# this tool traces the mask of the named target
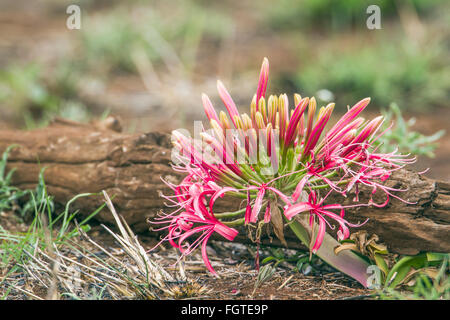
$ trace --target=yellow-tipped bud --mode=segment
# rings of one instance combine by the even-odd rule
[[[330,103],[326,106],[327,110],[331,110],[328,112],[332,113],[335,107],[335,103]]]
[[[268,121],[272,123],[274,126],[275,122],[275,119],[277,111],[278,104],[278,100],[275,96],[271,95],[268,100],[268,107],[267,105],[268,111]]]
[[[316,110],[317,104],[315,97],[312,97],[309,102],[308,111],[313,114],[314,114]]]
[[[316,102],[315,97],[312,97],[309,102],[308,109],[307,123],[306,126],[307,126],[305,136],[305,142],[308,140],[311,133],[314,121],[314,117],[316,110],[316,106],[317,106]]]
[[[241,117],[242,117],[243,126],[244,130],[247,130],[252,127],[252,121],[250,117],[249,118],[248,114],[244,113]]]
[[[219,140],[222,141],[223,141],[224,137],[224,129],[222,127],[216,120],[212,119],[210,120],[210,124]]]
[[[278,109],[281,114],[284,110],[285,103],[284,96],[282,93],[278,98]]]
[[[356,137],[357,131],[356,129],[352,129],[343,136],[341,140],[341,144],[345,146],[346,145],[350,143]]]
[[[258,108],[258,110],[261,114],[263,118],[265,124],[266,122],[267,124],[267,115],[266,106],[266,102],[264,97],[261,97],[259,101]]]
[[[288,99],[286,94],[283,94],[279,96],[279,122],[280,136],[283,137],[287,126],[289,115]]]
[[[258,128],[261,129],[265,128],[265,125],[263,117],[261,113],[261,112],[257,111],[259,112],[256,112],[256,116],[255,117],[256,123]]]
[[[323,111],[321,116],[324,116],[329,118],[331,115],[334,109],[335,105],[335,103],[329,103],[324,109],[324,111]]]
[[[234,122],[236,126],[237,129],[243,129],[244,127],[242,119],[239,116],[235,115],[234,118]]]
[[[220,111],[219,118],[221,122],[223,129],[229,129],[231,128],[229,119],[224,111]]]
[[[277,112],[275,118],[275,128],[278,129],[279,129],[280,117],[279,112]]]
[[[250,107],[250,116],[253,121],[255,120],[256,110],[257,112],[256,99],[256,93],[253,97]]]
[[[308,126],[310,122],[311,123],[311,127],[312,125],[316,111],[317,104],[315,99],[316,98],[312,97],[309,102],[308,109]]]
[[[257,145],[258,137],[256,130],[253,128],[249,128],[251,129],[247,130],[247,135],[249,139],[249,142],[253,149],[254,150],[256,151],[257,149],[256,150]]]
[[[318,120],[321,119],[322,116],[325,110],[325,108],[323,105],[319,110],[319,112],[317,118]]]
[[[300,103],[301,99],[302,99],[300,94],[296,93],[294,95],[294,101],[295,107]]]

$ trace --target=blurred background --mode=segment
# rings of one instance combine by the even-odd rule
[[[270,62],[269,93],[299,93],[303,96],[315,96],[321,104],[336,101],[336,117],[362,98],[369,96],[373,99],[365,115],[369,117],[381,112],[395,124],[384,138],[382,148],[386,152],[398,146],[402,152],[418,154],[419,160],[414,169],[432,168],[426,175],[443,180],[450,180],[449,98],[450,92],[449,36],[450,2],[446,0],[290,0],[273,1],[227,0],[218,1],[196,0],[134,0],[124,1],[102,0],[0,0],[0,127],[29,129],[45,126],[56,116],[86,122],[113,114],[121,117],[125,132],[170,131],[177,128],[192,128],[194,120],[206,120],[201,103],[201,92],[208,94],[216,107],[222,109],[216,90],[217,78],[224,82],[242,112],[248,112],[250,101],[256,89],[258,74],[263,57],[268,57]],[[67,7],[76,3],[81,9],[81,30],[71,30],[66,27]],[[381,29],[370,30],[365,23],[371,14],[365,13],[370,4],[378,4],[381,14]]]

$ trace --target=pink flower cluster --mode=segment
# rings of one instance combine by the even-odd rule
[[[250,114],[240,114],[236,105],[222,82],[218,82],[218,91],[228,113],[222,111],[217,114],[209,98],[203,93],[202,100],[206,115],[213,130],[202,130],[201,139],[194,139],[174,130],[172,138],[177,154],[178,163],[173,165],[174,170],[185,173],[186,177],[177,185],[166,182],[175,194],[163,197],[168,201],[167,206],[175,208],[174,212],[160,215],[153,223],[164,224],[168,232],[164,239],[180,250],[183,255],[187,255],[200,245],[204,261],[208,269],[215,274],[207,255],[206,245],[208,240],[214,232],[231,241],[239,234],[235,226],[271,222],[271,203],[276,203],[282,210],[287,221],[300,214],[309,214],[310,226],[318,224],[318,230],[311,248],[313,254],[320,248],[327,227],[334,228],[328,220],[333,220],[339,225],[338,238],[342,240],[349,237],[349,227],[359,227],[348,222],[344,217],[346,207],[340,204],[325,204],[326,197],[333,192],[345,195],[355,190],[355,206],[365,205],[386,206],[391,196],[398,198],[393,192],[399,190],[385,186],[384,181],[390,177],[391,173],[414,160],[394,152],[387,154],[378,153],[373,143],[384,133],[378,133],[383,123],[383,116],[367,121],[359,116],[369,103],[369,98],[362,99],[351,108],[327,131],[325,129],[331,117],[335,104],[331,103],[316,111],[317,103],[314,97],[310,98],[295,94],[293,109],[289,108],[289,100],[286,94],[266,96],[270,63],[264,58],[256,92],[250,105]],[[386,194],[386,201],[380,204],[372,203],[358,203],[359,185],[371,186],[373,195],[378,189]],[[226,194],[238,198],[243,207],[233,212],[215,212],[214,203]],[[319,194],[325,190],[325,197]]]

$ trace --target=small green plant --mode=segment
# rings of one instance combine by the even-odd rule
[[[26,192],[32,197],[26,205],[30,204],[34,209],[33,213],[34,217],[26,232],[24,233],[12,233],[5,229],[0,224],[0,238],[1,242],[3,267],[5,267],[9,262],[24,263],[27,259],[24,251],[29,250],[37,244],[45,248],[48,244],[46,236],[50,237],[51,242],[59,246],[69,239],[79,235],[79,230],[87,231],[91,227],[86,223],[99,212],[104,206],[100,207],[77,225],[71,225],[78,211],[70,213],[69,209],[71,203],[80,197],[95,195],[89,193],[77,195],[68,202],[63,212],[57,215],[52,211],[53,203],[51,197],[47,195],[46,189],[44,189],[43,195],[36,197],[35,193],[31,191]]]
[[[11,210],[13,206],[17,201],[19,199],[26,193],[17,188],[11,185],[11,181],[14,170],[12,170],[6,173],[6,167],[8,156],[10,152],[13,148],[17,147],[16,145],[12,145],[5,150],[1,158],[0,163],[0,212],[6,210]]]
[[[259,270],[257,278],[255,282],[254,289],[252,293],[252,295],[254,295],[258,287],[259,287],[265,282],[266,282],[272,278],[275,273],[276,269],[276,265],[267,264],[262,267]]]
[[[317,256],[313,255],[311,256],[309,252],[300,251],[292,255],[286,255],[281,249],[277,249],[269,248],[271,255],[262,260],[262,264],[265,264],[274,262],[273,267],[276,267],[283,262],[296,264],[294,270],[302,273],[305,275],[309,274],[315,269],[314,265],[320,260]]]
[[[415,256],[410,256],[404,257],[398,261],[389,272],[386,278],[384,288],[379,291],[380,299],[412,299],[439,300],[443,299],[448,300],[450,297],[450,285],[449,270],[450,254],[430,253],[425,253]],[[399,286],[404,289],[402,291],[398,290]]]
[[[389,109],[386,111],[382,111],[385,118],[385,122],[384,129],[388,129],[389,125],[393,122],[394,126],[383,135],[377,142],[380,152],[387,153],[394,151],[397,147],[402,153],[410,153],[416,155],[424,155],[431,158],[434,158],[434,151],[438,146],[437,140],[438,140],[445,134],[445,130],[440,130],[429,136],[427,136],[413,130],[412,128],[416,121],[415,117],[408,120],[405,120],[399,107],[395,103],[391,103]]]
[[[85,231],[89,229],[87,222],[101,210],[103,206],[95,211],[78,224],[76,229],[74,225],[70,230],[70,225],[79,211],[70,212],[70,205],[77,199],[81,197],[90,196],[95,194],[89,193],[81,194],[74,197],[67,203],[63,212],[56,214],[54,202],[52,197],[48,195],[44,179],[44,167],[40,172],[37,186],[35,190],[21,190],[11,185],[11,180],[15,170],[13,169],[6,173],[6,167],[8,156],[12,148],[17,147],[16,145],[12,145],[5,150],[0,161],[0,211],[11,210],[15,204],[17,207],[19,200],[27,199],[22,204],[22,208],[18,210],[21,214],[21,219],[31,215],[32,221],[26,233],[11,233],[4,229],[0,224],[0,246],[3,247],[2,255],[3,267],[13,260],[17,262],[23,261],[23,253],[27,246],[35,245],[38,243],[43,246],[46,246],[45,235],[47,231],[53,243],[59,244],[77,235],[80,228]]]

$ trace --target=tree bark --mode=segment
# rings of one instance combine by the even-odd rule
[[[170,136],[164,133],[128,134],[120,133],[120,126],[116,119],[110,117],[106,121],[89,124],[81,124],[58,119],[46,128],[29,131],[7,130],[0,130],[0,153],[13,144],[19,145],[11,151],[8,160],[7,170],[16,169],[13,178],[13,184],[21,189],[35,188],[40,169],[45,167],[44,177],[49,194],[53,196],[56,202],[64,204],[77,194],[89,192],[98,193],[104,190],[110,195],[117,210],[136,232],[144,232],[150,229],[146,219],[154,217],[157,212],[164,209],[164,202],[159,193],[171,194],[170,189],[162,182],[161,178],[173,182],[178,182],[181,176],[170,168],[171,149]],[[398,195],[404,199],[416,204],[407,204],[392,197],[388,206],[384,208],[366,207],[355,208],[346,210],[346,218],[353,223],[362,222],[369,218],[368,222],[360,228],[371,234],[375,232],[391,252],[403,254],[415,254],[421,251],[450,252],[450,183],[432,180],[411,171],[399,170],[388,181],[388,185],[408,189]],[[73,203],[72,209],[80,209],[80,214],[86,216],[103,204],[103,196],[82,197]],[[285,237],[289,247],[295,248],[300,246],[299,242],[287,227]],[[112,215],[105,208],[96,217],[100,222],[113,223]],[[329,197],[329,202],[352,204],[352,198]],[[360,195],[362,201],[367,200],[371,190],[362,188]],[[222,202],[223,212],[240,204]],[[378,192],[373,199],[379,203],[384,202],[384,195]],[[241,230],[238,241],[246,242],[245,230]],[[261,242],[269,243],[270,239],[266,236]],[[273,239],[273,244],[278,245],[280,241]]]

